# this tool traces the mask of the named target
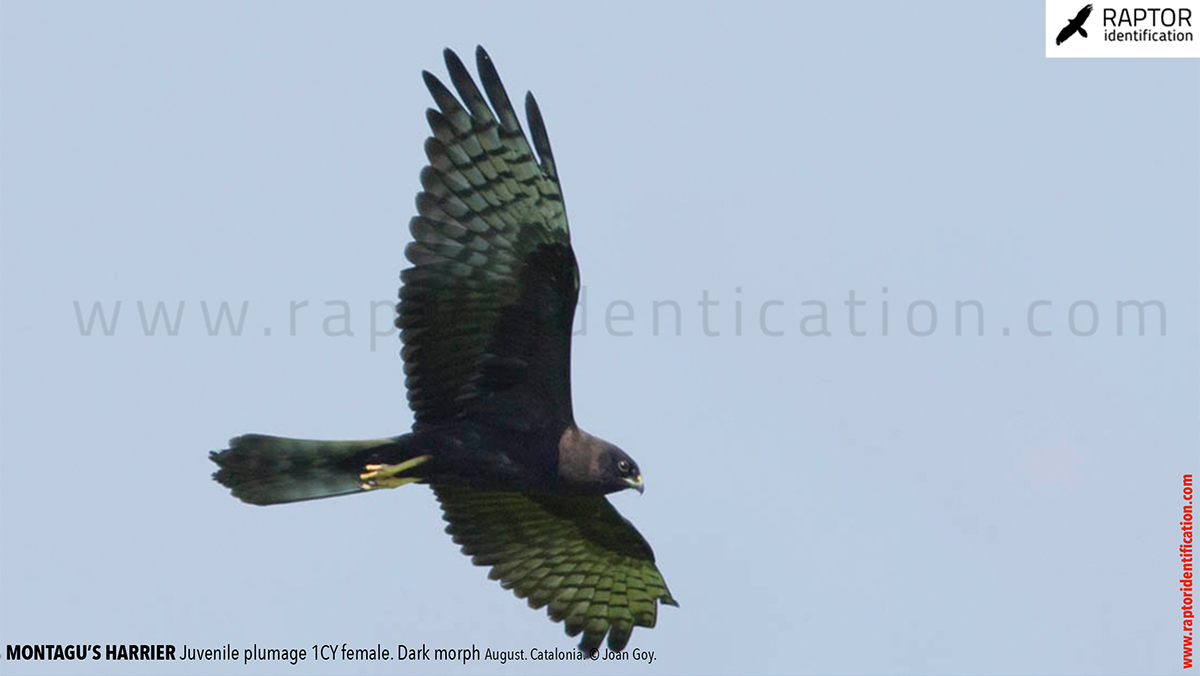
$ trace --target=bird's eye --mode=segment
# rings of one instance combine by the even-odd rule
[[[623,459],[618,462],[618,469],[623,473],[627,473],[630,468],[630,463],[626,460]]]

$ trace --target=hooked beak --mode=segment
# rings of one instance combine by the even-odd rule
[[[644,493],[644,485],[642,477],[639,473],[635,478],[627,478],[624,480],[629,487],[637,490],[640,494]]]

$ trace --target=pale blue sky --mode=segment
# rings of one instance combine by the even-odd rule
[[[1196,470],[1200,437],[1200,68],[1195,61],[1045,60],[1042,3],[573,4],[3,3],[0,19],[0,643],[156,643],[310,648],[318,643],[569,649],[575,642],[457,553],[426,487],[264,509],[241,504],[211,480],[207,452],[244,431],[317,438],[368,438],[409,429],[396,337],[371,338],[371,309],[387,328],[427,135],[422,68],[443,75],[441,48],[488,47],[513,98],[535,90],[554,146],[588,298],[574,352],[575,408],[580,424],[629,450],[646,473],[646,495],[618,494],[613,502],[647,536],[680,608],[661,608],[657,629],[635,631],[629,647],[655,651],[654,665],[424,664],[429,673],[736,673],[1160,673],[1181,671],[1181,474]],[[3,673],[290,673],[407,671],[408,664],[320,664],[0,663]],[[241,337],[207,335],[203,311],[225,302],[247,308]],[[74,302],[121,307],[112,335],[81,335]],[[183,309],[177,335],[144,335],[137,302]],[[1118,336],[1117,303],[1156,300],[1167,310],[1165,336],[1151,307],[1142,337],[1132,308]],[[1073,335],[1070,307],[1093,302],[1099,319],[1093,336]],[[814,301],[827,305],[828,337],[801,333]],[[984,336],[966,305],[962,336],[955,336],[955,302],[974,300],[984,309]],[[679,303],[680,336],[665,305],[654,336],[654,302]],[[1090,305],[1075,308],[1076,333],[1090,328]],[[852,289],[860,305],[851,336],[846,302]],[[303,301],[293,335],[288,304]]]

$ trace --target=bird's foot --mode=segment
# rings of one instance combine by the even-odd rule
[[[421,480],[421,477],[399,477],[398,475],[410,469],[417,467],[430,459],[431,455],[422,455],[397,464],[369,464],[365,466],[365,471],[360,474],[361,488],[365,490],[373,490],[383,488],[395,488]]]

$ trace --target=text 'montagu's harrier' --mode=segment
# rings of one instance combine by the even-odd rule
[[[580,430],[573,418],[570,382],[571,334],[580,278],[572,248],[556,166],[540,112],[531,93],[525,101],[532,150],[489,56],[479,47],[476,63],[486,99],[457,55],[446,49],[445,60],[458,98],[430,72],[422,75],[439,109],[426,112],[433,134],[424,145],[430,163],[423,170],[406,256],[413,266],[403,271],[396,323],[401,333],[408,399],[415,416],[411,434],[366,441],[313,441],[249,434],[232,439],[228,449],[210,454],[220,468],[213,477],[246,503],[266,505],[344,495],[417,483],[429,483],[440,502],[449,533],[476,565],[492,567],[489,576],[561,622],[587,653],[598,648],[607,634],[610,650],[624,649],[635,626],[654,627],[659,603],[677,605],[656,566],[650,545],[604,496],[628,488],[644,490],[638,465],[620,448]]]

